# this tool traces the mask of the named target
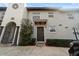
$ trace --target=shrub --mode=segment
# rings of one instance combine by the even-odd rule
[[[30,39],[32,40],[27,40],[27,43],[23,43],[21,42],[20,41],[19,46],[31,46],[37,44],[35,43],[36,39]]]
[[[29,20],[24,20],[21,26],[20,38],[20,42],[19,45],[24,46],[28,45],[33,42],[34,42],[31,37],[32,33],[32,26]]]
[[[70,42],[74,41],[73,40],[63,39],[48,39],[47,38],[46,43],[47,46],[51,46],[64,47],[69,47]]]

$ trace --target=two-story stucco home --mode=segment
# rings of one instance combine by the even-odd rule
[[[27,20],[28,19],[32,22],[33,30],[32,38],[35,38],[36,40],[36,42],[41,41],[45,43],[47,39],[52,39],[50,40],[57,39],[62,39],[75,40],[79,38],[79,11],[77,10],[62,10],[54,8],[50,8],[36,7],[24,7],[24,4],[18,4],[20,3],[16,4],[17,3],[13,4],[10,4],[7,8],[1,7],[0,10],[0,23],[1,21],[0,25],[1,23],[0,34],[0,41],[1,43],[5,43],[7,42],[13,44],[14,44],[14,43],[18,45],[19,41],[19,37],[21,26],[21,24],[24,18],[25,19]],[[76,36],[74,32],[76,32],[77,35]]]

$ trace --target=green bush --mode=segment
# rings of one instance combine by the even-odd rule
[[[73,40],[63,39],[48,39],[47,38],[46,43],[47,46],[51,46],[64,47],[69,47],[70,42],[74,41]]]
[[[32,42],[34,42],[32,38],[31,39],[32,31],[32,26],[30,21],[28,20],[24,20],[21,26],[20,38],[20,42],[19,45],[24,46],[28,45]]]
[[[27,40],[27,42],[23,41],[25,42],[20,42],[19,46],[31,46],[37,44],[35,43],[36,39],[30,39],[32,40]]]

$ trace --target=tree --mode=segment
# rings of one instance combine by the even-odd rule
[[[24,46],[29,44],[30,43],[32,39],[31,36],[32,32],[32,28],[33,28],[30,21],[28,20],[29,19],[25,20],[22,22],[20,35],[20,45]]]

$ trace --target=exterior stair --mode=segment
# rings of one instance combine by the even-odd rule
[[[43,41],[37,41],[36,44],[37,47],[41,47],[45,46],[45,42]]]

